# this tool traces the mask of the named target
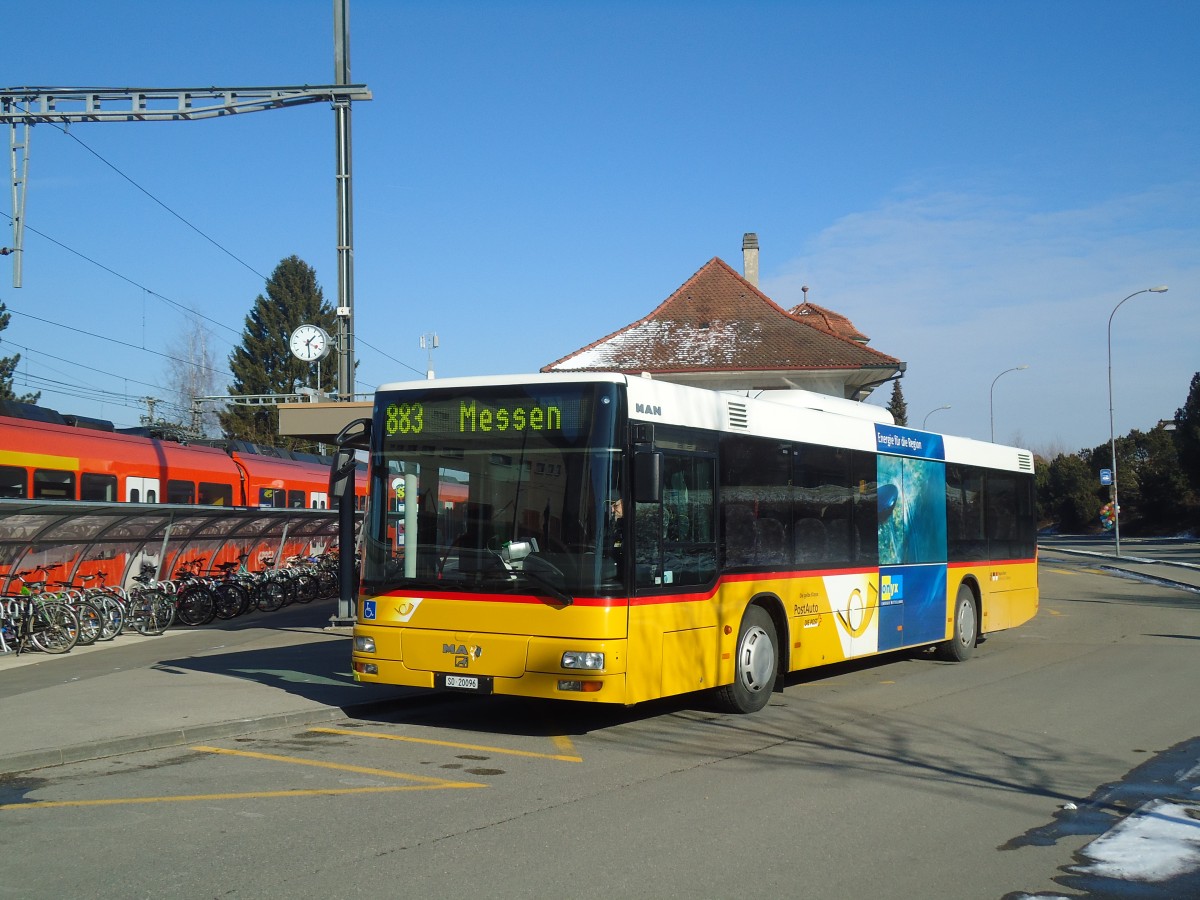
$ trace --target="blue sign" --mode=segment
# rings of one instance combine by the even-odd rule
[[[875,428],[878,452],[935,460],[944,460],[944,445],[942,435],[881,424],[876,424]]]
[[[363,620],[374,620],[376,617],[376,600],[365,600],[363,603]]]
[[[1112,485],[1113,481],[1112,474],[1112,470],[1107,468],[1102,468],[1100,471],[1100,484],[1103,486],[1107,486]]]

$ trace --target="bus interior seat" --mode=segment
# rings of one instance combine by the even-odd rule
[[[761,564],[773,564],[784,563],[788,561],[785,545],[785,538],[783,524],[778,520],[767,516],[756,520],[754,524],[757,548],[757,561]]]
[[[747,504],[726,504],[723,510],[725,564],[729,566],[741,566],[753,564],[755,555],[755,518],[752,509]]]
[[[800,563],[823,562],[827,555],[827,538],[824,524],[818,518],[802,518],[796,522],[793,532],[793,540],[796,561]]]

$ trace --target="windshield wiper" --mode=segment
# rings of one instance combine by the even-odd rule
[[[536,556],[525,557],[521,570],[513,570],[516,575],[525,577],[541,587],[552,596],[567,606],[574,604],[574,598],[556,585],[547,576],[552,574],[563,578],[563,573],[551,563]],[[548,575],[543,575],[536,571],[537,568],[543,568]],[[534,568],[533,572],[530,568],[532,562]]]

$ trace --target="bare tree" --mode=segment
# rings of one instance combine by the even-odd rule
[[[216,437],[221,434],[219,415],[225,405],[211,402],[196,404],[196,398],[218,395],[218,385],[227,380],[227,373],[219,368],[213,348],[214,337],[199,316],[190,315],[178,337],[168,348],[168,372],[165,385],[174,414],[173,419],[190,433],[198,437]]]

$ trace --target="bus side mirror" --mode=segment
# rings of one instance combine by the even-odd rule
[[[658,451],[637,451],[634,455],[634,500],[638,503],[661,503],[662,491],[662,470],[663,454]]]
[[[330,471],[329,484],[329,494],[331,501],[336,502],[345,497],[350,499],[350,505],[353,506],[354,480],[357,467],[356,449],[366,449],[369,445],[371,421],[365,418],[352,421],[343,428],[335,440],[337,445]]]
[[[353,497],[354,485],[354,478],[357,467],[357,460],[354,449],[340,448],[335,451],[329,477],[329,497],[341,499],[346,496]]]

